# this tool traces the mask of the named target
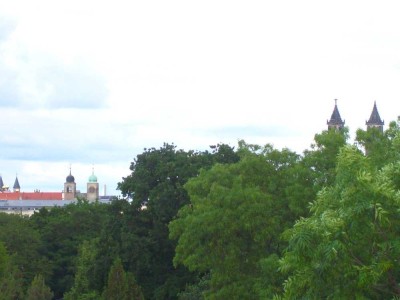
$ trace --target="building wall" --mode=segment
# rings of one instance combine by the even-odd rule
[[[87,183],[87,192],[86,197],[88,201],[95,201],[99,199],[99,184],[97,183]]]

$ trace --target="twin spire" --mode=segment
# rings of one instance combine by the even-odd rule
[[[337,107],[337,99],[335,99],[335,106],[332,114],[330,120],[327,121],[328,129],[342,129],[344,126],[345,122],[344,120],[342,121],[339,111]]]
[[[9,187],[4,184],[1,174],[0,177],[0,192],[9,191]],[[17,174],[16,173],[15,183],[14,181],[13,190],[15,192],[20,192],[20,186]]]
[[[384,121],[382,121],[378,112],[376,104],[376,100],[374,103],[374,106],[370,117],[368,121],[366,121],[367,128],[376,127],[381,128],[383,132],[383,129]]]
[[[20,190],[20,186],[17,175],[16,176],[16,177],[13,188],[14,191],[19,192]]]
[[[337,105],[337,99],[335,99],[335,106],[332,114],[330,120],[327,121],[328,129],[337,129],[335,130],[342,129],[344,126],[345,122],[344,120],[342,121]],[[366,121],[367,129],[372,128],[378,128],[383,133],[383,129],[384,121],[382,121],[378,112],[375,100],[371,115],[368,121]]]

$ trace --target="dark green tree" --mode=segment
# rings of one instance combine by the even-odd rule
[[[212,159],[213,163],[228,164],[235,163],[239,161],[240,157],[237,152],[234,151],[234,148],[226,144],[222,144],[218,143],[217,145],[211,145],[210,147],[212,150]]]
[[[0,241],[0,299],[22,299],[23,293],[23,279],[22,274],[15,265],[12,264],[12,261],[3,243]]]
[[[30,219],[19,215],[0,213],[0,240],[7,249],[8,253],[12,254],[10,258],[10,264],[20,271],[18,275],[22,282],[23,288],[26,289],[32,281],[36,274],[43,274],[48,275],[50,266],[47,259],[43,253],[44,247],[39,231],[32,227]]]
[[[50,210],[43,209],[33,215],[30,220],[31,226],[40,232],[43,248],[42,253],[49,261],[51,266],[46,269],[51,275],[47,281],[56,298],[61,298],[65,292],[70,290],[74,283],[76,260],[79,248],[82,243],[93,239],[99,237],[107,218],[109,206],[107,204],[93,203],[89,203],[86,201],[80,201],[63,207],[55,207]]]
[[[113,242],[109,239],[110,234],[104,233],[104,243],[117,245],[115,249],[130,272],[134,274],[143,290],[145,297],[149,299],[176,299],[177,295],[185,286],[189,282],[195,280],[196,276],[182,266],[175,268],[172,262],[176,242],[168,239],[168,223],[174,218],[181,207],[189,203],[189,197],[183,185],[191,178],[197,176],[201,168],[210,168],[215,162],[226,163],[239,160],[233,148],[226,145],[218,145],[214,147],[212,153],[208,152],[178,150],[175,145],[164,144],[161,148],[145,149],[144,153],[138,155],[130,167],[132,173],[124,179],[118,186],[123,195],[132,199],[131,205],[125,207],[122,214],[115,212],[119,217],[110,221],[114,224],[106,227],[113,231],[116,225],[121,226],[119,231],[112,235]]]
[[[0,242],[0,278],[2,278],[5,274],[6,269],[9,263],[9,261],[10,259],[6,249],[3,242]]]
[[[198,280],[195,284],[190,284],[186,286],[185,290],[179,293],[178,295],[178,299],[181,300],[200,300],[204,298],[204,294],[208,291],[209,291],[210,287],[209,282],[210,284],[210,274],[206,274],[201,277]]]

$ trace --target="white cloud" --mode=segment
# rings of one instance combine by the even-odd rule
[[[340,112],[352,132],[365,125],[376,99],[380,113],[387,123],[399,116],[400,42],[400,19],[396,16],[400,5],[393,1],[379,3],[372,1],[338,1],[331,3],[316,1],[200,1],[47,1],[0,1],[0,10],[7,21],[0,23],[0,105],[2,109],[0,145],[3,156],[3,169],[12,174],[21,169],[28,182],[44,183],[52,177],[65,179],[68,164],[79,165],[74,173],[84,183],[93,163],[98,166],[108,185],[114,185],[129,172],[129,163],[146,147],[159,147],[164,142],[174,143],[180,148],[205,150],[210,144],[224,142],[235,146],[238,139],[260,144],[271,143],[278,147],[288,147],[300,152],[311,144],[314,134],[324,129],[333,109],[333,99],[338,98]]]

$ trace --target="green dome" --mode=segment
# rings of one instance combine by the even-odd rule
[[[97,183],[97,176],[93,175],[95,174],[93,172],[92,174],[89,178],[89,183]]]

